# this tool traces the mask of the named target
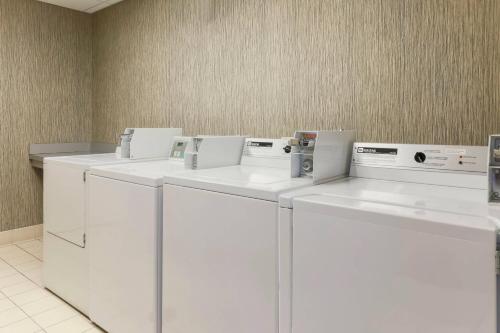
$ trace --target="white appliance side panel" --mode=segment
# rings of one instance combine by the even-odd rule
[[[50,290],[86,315],[88,315],[89,290],[88,265],[88,253],[86,248],[83,248],[70,243],[45,231],[43,245],[43,256],[44,260],[43,267],[43,281],[44,287]]]
[[[377,225],[377,218],[358,219],[354,210],[352,215],[336,216],[333,206],[329,212],[318,212],[296,203],[293,212],[293,270],[292,327],[294,333],[329,333],[334,332],[371,333],[493,333],[496,329],[495,246],[494,232],[490,242],[474,242],[389,226]]]
[[[158,259],[161,237],[161,188],[144,186],[91,175],[88,179],[89,187],[88,243],[90,264],[90,319],[107,331],[125,333],[157,333],[160,327],[160,291],[158,286],[161,272]]]
[[[292,266],[292,243],[293,209],[281,208],[279,210],[279,333],[291,333],[291,306],[292,288],[291,284]]]
[[[81,247],[84,247],[85,195],[84,168],[78,168],[52,163],[48,163],[44,165],[44,175],[43,179],[44,185],[44,222],[46,231],[65,240]]]
[[[277,229],[278,207],[276,202],[272,202],[171,185],[164,185],[163,296],[163,332],[180,333],[218,333],[227,332],[250,333],[276,333],[278,319],[277,288]]]

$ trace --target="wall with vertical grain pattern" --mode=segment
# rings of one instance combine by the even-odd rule
[[[42,223],[42,176],[31,168],[27,159],[28,143],[93,141],[116,142],[118,134],[127,126],[177,126],[185,128],[185,134],[223,134],[236,133],[264,136],[290,135],[296,128],[357,128],[359,140],[451,144],[485,144],[487,134],[500,131],[500,3],[496,0],[250,0],[126,0],[91,16],[32,0],[0,0],[0,231]]]
[[[92,56],[91,51],[92,21],[89,15],[31,0],[0,0],[0,231],[23,227],[42,223],[42,182],[41,173],[32,168],[28,159],[28,144],[33,143],[75,142],[89,141],[91,137]]]
[[[446,144],[485,144],[487,134],[500,131],[500,2],[495,0],[306,0],[127,0],[93,15],[94,76],[93,93],[93,138],[98,141],[115,142],[120,131],[127,126],[181,126],[190,134],[240,133],[261,136],[290,135],[296,128],[357,128],[359,140]]]

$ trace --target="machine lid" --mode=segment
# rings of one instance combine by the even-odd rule
[[[445,186],[402,182],[394,181],[350,177],[341,180],[297,190],[280,195],[280,206],[287,208],[292,208],[297,200],[305,196],[315,195],[347,198],[369,202],[375,202],[415,208],[469,215],[486,216],[488,211],[488,206],[486,202],[487,190]]]
[[[165,158],[142,159],[131,160],[133,159],[123,158],[117,157],[115,153],[108,153],[104,154],[78,155],[69,156],[46,158],[44,160],[44,164],[48,163],[53,164],[65,165],[69,167],[83,168],[87,169],[94,166],[121,164],[135,163],[149,161],[158,161],[165,160]]]
[[[386,226],[390,228],[410,229],[419,232],[429,233],[476,242],[491,241],[494,245],[496,232],[495,223],[487,216],[475,216],[449,212],[439,211],[418,207],[409,207],[342,197],[323,195],[311,195],[303,197],[296,198],[294,204],[294,210],[309,211],[332,216],[332,223],[335,223],[335,216],[355,221]]]
[[[96,165],[102,165],[122,163],[129,163],[134,162],[129,159],[117,157],[115,153],[108,153],[104,154],[97,154],[79,155],[65,156],[45,158],[44,160],[44,164],[51,163],[63,164],[65,165],[79,167],[88,167]]]
[[[166,176],[163,183],[205,190],[259,199],[273,201],[278,201],[278,195],[284,192],[313,184],[311,178],[290,178],[290,169],[245,165],[233,166],[209,169],[197,170],[190,170]]]
[[[183,160],[175,160],[167,160],[133,163],[113,165],[91,167],[89,171],[91,175],[99,176],[146,186],[158,187],[163,185],[163,177],[172,173],[184,171],[185,169]]]

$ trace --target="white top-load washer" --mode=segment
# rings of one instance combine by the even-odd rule
[[[192,156],[192,146],[196,141],[198,156],[197,163],[214,167],[231,165],[240,163],[245,138],[237,136],[219,137],[175,138],[169,160],[119,165],[95,167],[90,169],[88,178],[89,188],[88,236],[90,273],[90,298],[89,313],[90,319],[108,332],[133,333],[161,333],[161,276],[163,189],[163,177],[184,170],[185,156]],[[210,163],[205,162],[208,157]]]
[[[352,333],[396,333],[407,332],[444,333],[496,333],[495,246],[496,220],[488,215],[486,172],[487,151],[486,147],[473,147],[355,143],[353,150],[353,158],[349,178],[283,194],[280,199],[280,280],[283,291],[280,295],[280,320],[282,332],[305,333],[347,332]]]
[[[347,174],[354,132],[350,131],[320,132],[297,132],[293,139],[247,139],[241,165],[207,170],[192,170],[165,177],[164,194],[163,237],[163,332],[216,333],[276,333],[278,329],[278,197],[281,193]],[[323,163],[331,162],[331,167],[325,170]]]
[[[149,159],[163,159],[168,158],[174,136],[182,135],[182,129],[168,128],[149,129],[144,128],[126,129],[127,143],[122,142],[122,154],[126,149],[129,155],[105,154],[44,158],[44,187],[44,232],[43,253],[44,251],[43,280],[44,286],[85,314],[88,314],[88,263],[86,238],[87,190],[86,173],[92,166],[103,165],[132,163]]]

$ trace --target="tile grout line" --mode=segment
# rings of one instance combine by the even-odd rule
[[[17,304],[8,296],[6,295],[2,292],[2,293],[15,307],[12,308],[4,311],[6,311],[11,310],[15,308],[19,309],[22,312],[26,315],[26,317],[16,321],[14,321],[5,326],[2,326],[2,328],[7,328],[7,327],[25,320],[28,319],[32,321],[35,325],[39,327],[40,329],[37,333],[41,331],[40,330],[43,332],[45,332],[41,326],[37,323]]]
[[[47,291],[58,299],[62,301],[63,304],[68,305],[72,309],[76,311],[76,314],[73,316],[60,321],[44,328],[42,327],[28,315],[28,319],[29,317],[36,325],[40,326],[43,331],[43,332],[47,332],[44,330],[46,329],[59,324],[65,321],[76,317],[79,315],[81,315],[91,323],[90,319],[85,316],[79,311],[64,300],[60,298],[49,290],[43,287],[36,285],[43,290]],[[34,255],[26,250],[17,244],[14,243],[13,245],[42,262],[43,264],[43,260],[39,259]],[[29,280],[34,283],[31,279],[18,270],[15,266],[10,266],[24,276]],[[54,307],[54,308],[49,309],[40,313],[40,314],[54,309],[58,307]],[[92,329],[94,328],[89,328],[91,329],[81,332],[83,333]],[[21,308],[21,311],[25,312]],[[16,306],[18,305],[14,303]],[[9,263],[6,264],[10,265]],[[37,239],[32,239],[35,240]],[[35,302],[37,301],[32,301]]]
[[[20,306],[11,299],[11,297],[2,292],[3,295],[10,301],[14,304],[16,308],[17,308],[26,315],[26,318],[24,318],[18,321],[15,321],[3,327],[7,327],[13,324],[15,324],[27,319],[31,320],[35,325],[39,327],[41,331],[36,331],[39,332],[46,332],[39,324],[32,319],[30,315],[23,310]],[[7,262],[3,259],[0,260],[4,262],[13,269],[21,275],[23,276],[31,282],[38,286],[38,287],[42,289],[39,285],[35,283],[28,277],[21,272],[14,266]],[[11,244],[17,248],[21,248],[15,244]],[[22,250],[27,253],[23,248]],[[32,254],[28,253],[29,254],[33,256],[34,257]],[[16,284],[13,285],[17,285],[17,282]],[[16,295],[11,295],[14,296]]]
[[[13,302],[21,311],[27,315],[30,320],[40,327],[42,333],[47,331],[45,329],[59,324],[69,319],[71,319],[77,316],[79,312],[70,305],[56,295],[54,294],[49,290],[43,287],[38,285],[22,272],[18,270],[15,266],[13,266],[8,263],[7,264],[9,265],[15,270],[25,277],[26,278],[33,283],[34,283],[41,289],[47,291],[52,295],[56,297],[63,302],[63,304],[69,305],[72,309],[76,310],[78,313],[71,317],[60,321],[44,328],[29,315],[19,306],[15,303],[12,300],[10,297],[5,295],[9,300]],[[11,245],[13,245],[35,258],[35,260],[40,260],[43,264],[43,260],[38,259],[37,257],[25,250],[25,249],[14,243]],[[36,315],[42,314],[42,313],[56,309],[58,307],[54,307],[54,308],[49,309],[38,314]],[[34,302],[29,302],[32,303],[37,301],[32,301]],[[4,261],[6,260],[1,259]]]
[[[11,267],[13,269],[19,274],[23,276],[25,278],[30,282],[34,284],[38,287],[41,288],[39,285],[34,282],[28,277],[23,273],[18,270],[13,266],[7,262],[2,259],[0,259],[1,260]],[[8,287],[15,286],[20,284],[24,282],[17,282],[11,285],[5,287]],[[15,274],[11,275],[9,276],[14,276]],[[25,292],[22,292],[18,294],[21,294]],[[10,297],[8,296],[4,294],[6,297]],[[15,295],[17,295],[16,293]],[[13,294],[12,296],[14,296]]]
[[[18,245],[14,243],[15,244],[11,244],[17,247],[19,249],[32,256],[36,259],[41,261],[44,262],[42,261],[44,260],[40,259],[31,253],[29,252],[25,249]]]
[[[74,318],[78,316],[80,314],[78,313],[73,316],[69,317],[58,322],[50,325],[44,328],[42,328],[43,330],[48,329],[52,327],[60,324],[66,321]],[[85,332],[80,332],[83,333]],[[37,324],[38,326],[38,323]]]
[[[60,324],[66,321],[74,318],[80,315],[90,323],[93,326],[81,332],[82,333],[88,332],[96,328],[93,322],[86,316],[72,306],[64,300],[60,298],[49,290],[39,285],[32,280],[12,264],[8,263],[5,259],[0,258],[0,261],[2,261],[16,272],[21,275],[29,281],[33,283],[38,287],[33,290],[40,289],[46,291],[51,295],[55,297],[76,312],[75,315],[52,324],[44,328],[37,322],[16,303],[12,300],[10,296],[5,295],[4,293],[0,291],[0,294],[4,295],[6,299],[7,299],[15,305],[12,309],[16,308],[23,312],[27,317],[14,322],[10,323],[5,327],[18,323],[24,320],[28,319],[41,329],[35,332],[38,333],[47,332],[46,329],[47,329]],[[37,257],[22,247],[15,243],[5,245],[7,246],[13,246],[21,250],[31,256],[37,261],[37,260],[43,263],[43,259]],[[37,314],[38,315],[55,309],[59,306],[45,310]],[[41,299],[37,300],[26,303],[27,304],[33,303]],[[11,296],[19,295],[25,293],[25,292],[17,294]],[[13,286],[22,283],[22,282],[13,284]],[[36,240],[40,241],[42,240],[36,238],[32,240]],[[28,292],[33,291],[29,290]],[[46,297],[40,298],[42,299]]]
[[[22,272],[18,270],[15,266],[11,264],[2,258],[0,258],[0,259],[16,271],[27,279],[31,282],[37,285],[38,287],[38,285]],[[39,260],[33,255],[29,253],[15,244],[11,244],[22,250],[26,253],[32,256],[35,260]],[[43,262],[44,261],[40,260],[41,261]]]

